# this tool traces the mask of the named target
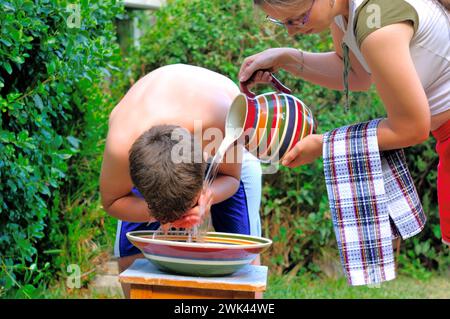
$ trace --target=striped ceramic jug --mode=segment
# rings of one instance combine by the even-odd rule
[[[248,151],[264,162],[271,163],[275,163],[282,160],[285,154],[295,146],[297,142],[309,134],[314,133],[316,129],[317,125],[309,108],[300,100],[291,94],[291,90],[284,85],[272,75],[272,84],[278,92],[273,92],[262,94],[257,96],[247,88],[247,84],[250,80],[241,84],[241,89],[242,93],[235,98],[228,112],[226,123],[227,129],[231,128],[241,130],[240,139],[244,144]]]

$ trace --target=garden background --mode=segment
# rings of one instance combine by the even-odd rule
[[[0,0],[0,111],[0,296],[4,298],[62,298],[95,296],[85,291],[96,274],[96,266],[111,257],[117,221],[108,216],[101,207],[98,182],[109,113],[136,80],[159,66],[175,63],[184,63],[202,66],[223,74],[236,81],[240,65],[245,57],[270,47],[291,46],[315,52],[332,50],[331,36],[327,33],[290,39],[284,31],[266,23],[262,14],[253,8],[250,0],[169,0],[167,5],[154,12],[125,10],[123,4],[117,1],[81,0],[76,5],[64,0]],[[387,284],[390,290],[347,287],[340,274],[340,267],[324,183],[321,161],[294,169],[281,168],[277,174],[264,176],[263,195],[261,209],[263,236],[273,239],[273,247],[263,255],[263,263],[270,266],[269,297],[427,297],[428,291],[443,290],[444,294],[434,296],[448,298],[450,270],[449,250],[441,244],[436,194],[436,159],[434,139],[430,138],[425,144],[406,149],[409,166],[428,218],[427,226],[421,234],[402,243],[397,259],[400,278]],[[319,123],[319,133],[348,124],[369,120],[384,115],[382,104],[374,90],[364,93],[351,93],[351,110],[345,114],[342,92],[327,90],[280,72],[279,78],[311,108]],[[70,269],[69,265],[78,265],[82,272],[81,289],[70,289],[65,285]],[[128,34],[131,29],[126,21],[136,21],[142,33],[137,46]],[[79,10],[79,21],[72,15]]]

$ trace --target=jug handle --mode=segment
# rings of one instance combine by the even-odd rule
[[[292,94],[292,92],[289,88],[284,85],[271,73],[271,83],[274,88],[281,93]],[[247,96],[251,98],[257,97],[255,96],[257,95],[248,89],[248,85],[252,82],[254,77],[255,77],[257,71],[245,82],[240,82],[240,87],[242,92]],[[258,70],[259,71],[269,71],[267,70]]]

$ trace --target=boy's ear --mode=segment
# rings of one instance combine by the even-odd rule
[[[194,204],[193,202],[192,208],[196,206],[197,205],[202,193],[202,191],[201,189],[194,199]]]
[[[207,152],[203,152],[203,156],[204,162],[207,162],[209,156]]]

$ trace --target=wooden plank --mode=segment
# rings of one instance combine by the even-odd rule
[[[146,259],[137,259],[128,269],[119,275],[120,282],[134,284],[160,286],[211,289],[216,290],[249,291],[255,292],[256,291],[260,292],[265,291],[266,287],[268,270],[266,266],[261,266],[249,265],[231,275],[222,277],[198,277],[184,276],[165,273],[159,270]]]
[[[179,287],[157,286],[153,286],[153,291],[152,298],[155,299],[229,299],[233,298],[234,291],[207,289],[191,288]]]
[[[244,291],[233,291],[232,298],[233,299],[261,299],[256,296],[261,293],[256,292]]]
[[[138,285],[132,284],[130,288],[130,298],[133,299],[152,299],[154,298],[153,293],[153,287],[150,285]]]
[[[157,286],[145,285],[131,285],[130,295],[131,299],[255,299],[257,293],[244,291],[232,291],[208,289],[202,289],[178,287]]]

